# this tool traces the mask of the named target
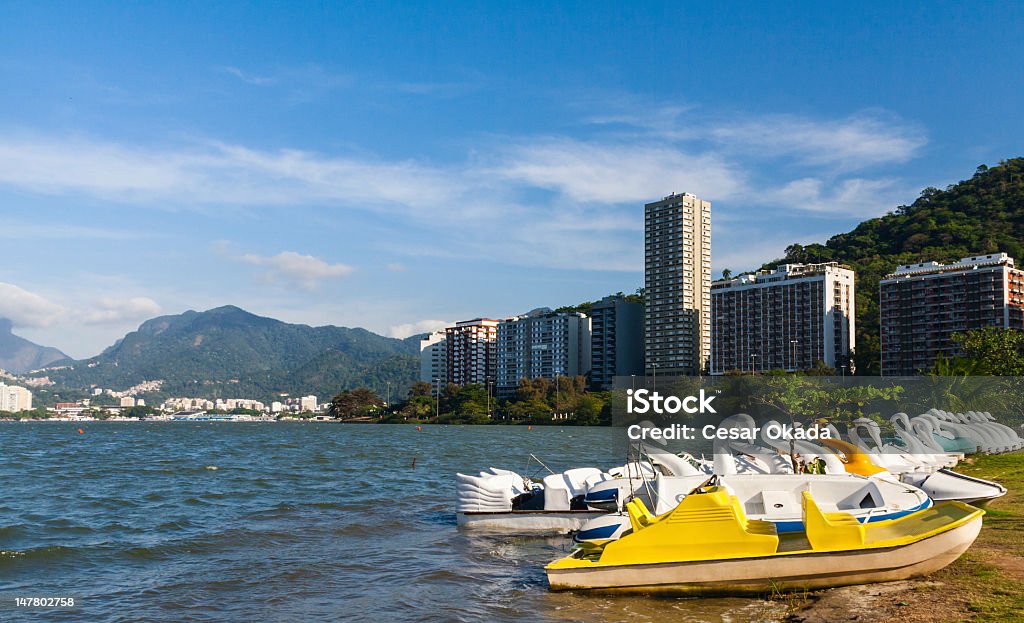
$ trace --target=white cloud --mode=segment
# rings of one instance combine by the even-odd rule
[[[48,195],[91,198],[139,206],[239,206],[252,207],[310,206],[370,213],[394,229],[386,238],[392,242],[402,230],[418,233],[387,252],[431,254],[530,266],[639,271],[636,235],[642,228],[642,204],[673,192],[690,192],[714,201],[717,215],[723,206],[747,214],[759,209],[803,212],[817,217],[878,215],[915,196],[901,179],[871,175],[867,168],[913,159],[927,139],[917,126],[873,111],[829,120],[783,115],[733,115],[732,119],[710,118],[694,107],[640,105],[588,117],[589,139],[547,135],[476,137],[475,148],[463,161],[441,164],[409,159],[384,159],[365,154],[328,155],[297,149],[268,150],[212,141],[146,148],[80,138],[0,135],[0,186]],[[246,261],[266,267],[265,275],[311,288],[324,278],[344,276],[352,268],[296,254],[266,258],[255,256]]]
[[[577,141],[569,138],[552,138],[524,143],[509,149],[504,162],[492,171],[497,174],[532,186],[556,191],[575,201],[608,203],[641,202],[677,191],[686,191],[705,196],[720,198],[732,196],[743,184],[740,174],[735,168],[715,154],[690,153],[670,146],[656,147],[641,145]]]
[[[419,334],[441,330],[449,326],[453,326],[453,323],[439,320],[422,320],[417,322],[394,325],[390,327],[388,333],[390,337],[399,338],[404,338]]]
[[[0,184],[48,195],[81,195],[136,204],[143,203],[267,205],[287,205],[343,201],[353,205],[405,207],[412,210],[452,200],[445,172],[409,161],[384,162],[354,158],[325,158],[301,150],[260,151],[222,143],[206,143],[174,149],[147,149],[81,139],[0,138]]]
[[[844,217],[870,217],[879,215],[914,196],[913,191],[899,180],[892,178],[869,179],[861,178],[849,178],[834,184],[830,184],[820,178],[804,178],[790,181],[783,186],[765,191],[763,199],[766,203],[772,203],[781,207],[798,207],[803,210]]]
[[[395,262],[397,263],[390,263],[386,265],[387,270],[391,272],[406,272],[407,268],[404,264]]]
[[[806,165],[839,165],[845,170],[855,170],[875,165],[907,162],[928,142],[923,130],[915,124],[909,124],[877,114],[863,113],[841,119],[821,120],[802,118],[791,115],[773,115],[755,119],[724,123],[710,128],[710,138],[731,151],[741,151],[764,158],[796,157],[797,162]]]
[[[106,297],[100,299],[94,304],[93,309],[82,316],[81,320],[84,324],[95,325],[134,323],[135,322],[149,319],[160,314],[163,308],[149,297],[135,297],[124,299]]]
[[[346,277],[354,271],[351,266],[339,263],[331,264],[317,257],[286,251],[273,256],[263,256],[252,254],[246,254],[237,258],[247,263],[266,268],[264,276],[273,282],[283,282],[287,284],[296,284],[300,287],[309,290],[316,289],[322,280],[326,279]]]
[[[275,84],[278,81],[272,77],[256,75],[242,70],[242,69],[232,66],[221,66],[216,68],[219,71],[234,76],[243,82],[256,86],[267,86]]]
[[[71,240],[90,239],[123,241],[144,238],[151,238],[157,235],[152,232],[115,229],[83,226],[61,223],[28,223],[8,220],[0,230],[0,239],[23,240],[27,239],[40,240]]]
[[[53,325],[65,317],[67,310],[62,306],[49,300],[38,294],[31,292],[11,283],[0,282],[0,317],[8,318],[16,327],[37,328],[48,327]]]

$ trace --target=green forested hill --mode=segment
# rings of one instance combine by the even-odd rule
[[[1019,262],[1024,262],[1024,158],[1013,158],[993,167],[980,166],[974,176],[944,189],[926,188],[912,205],[899,207],[889,214],[863,222],[852,231],[834,236],[824,244],[798,245],[787,247],[785,257],[765,265],[767,269],[782,263],[839,261],[849,265],[857,272],[857,366],[859,374],[877,374],[879,369],[878,282],[898,265],[927,261],[950,262],[966,256],[1006,251]]]
[[[46,371],[47,375],[61,387],[80,390],[95,386],[104,388],[123,389],[147,380],[164,380],[161,395],[207,397],[246,397],[266,399],[281,393],[296,395],[313,394],[326,398],[344,389],[363,385],[382,390],[389,381],[394,391],[404,391],[415,381],[418,370],[418,347],[414,340],[402,340],[384,337],[365,330],[330,326],[314,327],[293,324],[255,315],[233,306],[226,306],[202,312],[189,311],[182,314],[151,319],[96,357],[76,362],[69,368]]]

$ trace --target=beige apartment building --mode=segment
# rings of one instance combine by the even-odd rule
[[[948,265],[932,262],[900,266],[880,282],[880,310],[881,370],[883,375],[911,375],[929,371],[938,355],[953,356],[957,353],[952,334],[987,327],[1024,329],[1024,270],[1015,268],[1014,261],[1005,252],[964,258]]]
[[[711,203],[688,193],[670,195],[659,201],[645,205],[645,281],[644,342],[645,368],[647,374],[684,375],[702,374],[708,369],[711,347]]]
[[[446,350],[445,364],[446,372],[446,381],[457,385],[478,384],[484,385],[494,381],[496,372],[496,345],[498,320],[481,318],[459,322],[453,327],[446,328],[445,346]]]

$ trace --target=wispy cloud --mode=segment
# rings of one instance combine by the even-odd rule
[[[569,138],[548,138],[539,141],[534,140],[509,148],[502,164],[494,169],[495,174],[532,186],[556,191],[572,200],[582,202],[619,203],[650,201],[653,192],[688,191],[718,198],[733,196],[743,185],[741,175],[736,169],[717,155],[708,153],[693,153],[677,148],[574,140]]]
[[[345,277],[353,272],[353,267],[339,263],[331,264],[317,257],[286,251],[273,256],[263,256],[252,254],[246,254],[239,257],[240,261],[265,268],[263,276],[270,281],[287,285],[294,284],[306,290],[313,290],[317,288],[322,280]]]
[[[848,217],[853,216],[864,218],[875,216],[896,206],[908,196],[913,196],[913,189],[907,184],[898,179],[886,177],[876,179],[854,178],[845,179],[835,184],[830,184],[819,178],[804,178],[791,181],[780,187],[768,190],[763,198],[767,202],[783,207],[790,206],[797,206],[806,211],[818,212],[825,215]]]
[[[269,76],[261,76],[244,71],[238,67],[230,66],[219,66],[215,68],[219,71],[233,76],[245,83],[256,86],[269,86],[277,83],[277,79]]]
[[[63,223],[29,223],[17,221],[7,221],[0,230],[0,239],[23,240],[27,239],[40,240],[69,240],[94,239],[117,240],[121,241],[156,237],[157,233],[146,231],[139,231],[76,225]]]
[[[814,120],[788,115],[776,115],[724,123],[710,128],[710,135],[713,140],[731,152],[742,152],[760,157],[777,159],[792,156],[798,164],[806,166],[838,166],[845,172],[882,164],[905,162],[916,155],[927,142],[923,128],[877,113],[862,113],[839,119]]]
[[[675,191],[691,192],[715,201],[716,208],[775,211],[819,217],[880,215],[905,199],[910,184],[891,174],[891,165],[916,157],[927,139],[920,127],[876,111],[829,119],[779,115],[710,117],[693,107],[681,106],[615,109],[585,117],[593,133],[585,138],[555,134],[478,137],[465,159],[445,162],[383,158],[367,153],[325,154],[299,149],[263,149],[212,140],[156,147],[142,147],[86,138],[12,134],[0,137],[0,186],[47,195],[95,198],[135,206],[311,206],[368,213],[404,232],[414,229],[431,240],[427,250],[411,241],[400,249],[407,255],[423,253],[473,258],[527,266],[640,271],[636,239],[643,222],[638,216],[643,203]],[[262,266],[266,277],[310,288],[326,278],[342,277],[350,267],[296,254],[270,257],[251,256],[249,263]]]
[[[414,335],[441,330],[448,326],[452,326],[454,323],[438,320],[422,320],[415,322],[390,326],[388,333],[390,337],[401,338],[403,339]]]
[[[83,195],[135,204],[168,202],[198,204],[278,205],[338,200],[378,205],[389,203],[415,207],[451,199],[443,171],[409,161],[377,161],[371,158],[327,157],[299,150],[259,151],[236,145],[212,142],[161,149],[146,149],[108,142],[77,139],[26,137],[0,139],[0,184],[48,195]]]
[[[86,312],[81,318],[82,323],[90,325],[117,325],[145,320],[158,315],[162,310],[161,306],[152,299],[147,297],[118,298],[104,297],[95,302],[92,309]]]
[[[357,83],[353,76],[334,72],[319,64],[307,64],[298,66],[278,67],[257,71],[230,65],[221,65],[214,67],[215,71],[232,76],[247,85],[278,89],[288,103],[297,104],[312,102],[334,91],[353,87]]]

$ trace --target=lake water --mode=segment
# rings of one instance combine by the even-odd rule
[[[532,452],[553,469],[622,464],[624,457],[613,456],[612,430],[596,428],[425,426],[343,425],[327,423],[40,423],[0,423],[0,577],[1,621],[523,621],[758,621],[779,614],[780,605],[756,600],[593,596],[548,592],[542,565],[566,553],[570,539],[485,536],[458,530],[454,517],[454,474],[495,466],[523,471]],[[16,596],[75,596],[77,610],[48,611],[11,608],[6,602]]]

